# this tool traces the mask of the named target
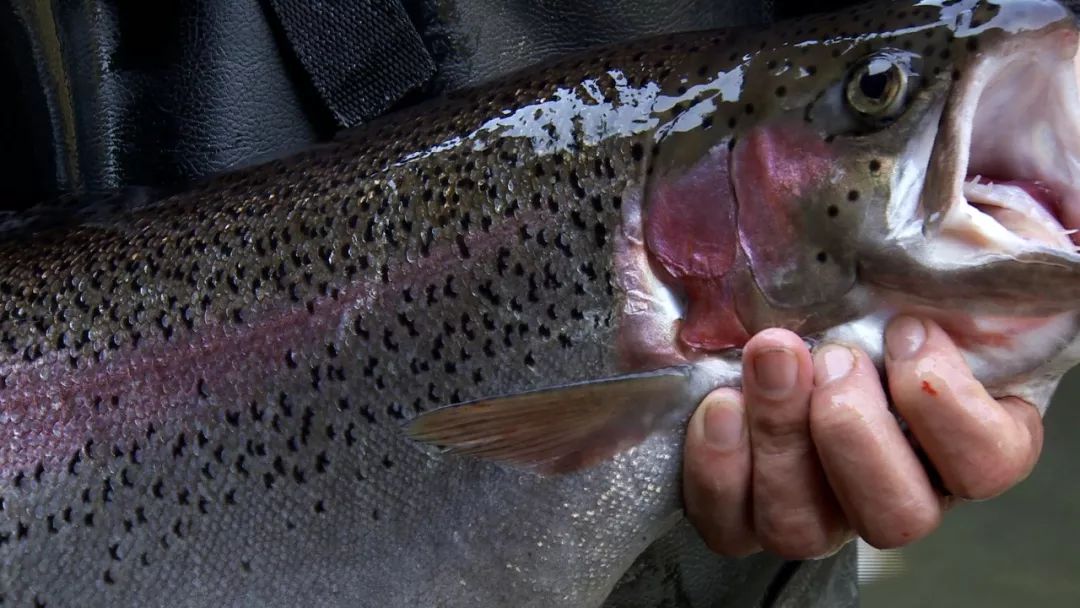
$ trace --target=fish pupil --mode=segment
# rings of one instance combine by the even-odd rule
[[[866,73],[860,78],[859,83],[860,92],[868,99],[875,100],[880,100],[885,96],[888,83],[888,72],[883,72],[874,73]]]

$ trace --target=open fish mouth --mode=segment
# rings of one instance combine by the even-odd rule
[[[1005,50],[981,56],[957,84],[959,94],[943,119],[954,162],[932,166],[931,171],[946,171],[945,179],[931,181],[945,186],[944,207],[940,227],[942,237],[984,253],[1014,255],[1039,252],[1072,262],[1080,258],[1077,253],[1080,242],[1080,110],[1080,62],[1076,31],[1068,28],[1036,39],[1027,38],[1025,48],[1012,41]]]
[[[941,113],[926,119],[936,123],[931,142],[918,142],[910,164],[902,166],[896,184],[917,182],[919,159],[927,161],[922,187],[899,192],[890,230],[895,246],[864,257],[859,263],[868,283],[885,290],[901,310],[934,318],[970,353],[978,351],[984,362],[976,373],[981,380],[997,382],[1031,370],[1032,362],[1072,363],[1071,343],[1080,344],[1080,163],[1080,32],[1073,21],[1062,19],[1050,26],[983,44],[954,73]]]
[[[968,214],[967,221],[980,226],[980,233],[986,236],[990,244],[1005,246],[1022,242],[1029,242],[1066,251],[1077,250],[1073,238],[1078,231],[1074,228],[1068,228],[1063,214],[1064,206],[1059,194],[1040,181],[986,179],[978,174],[963,183],[963,192],[966,208],[962,210]]]

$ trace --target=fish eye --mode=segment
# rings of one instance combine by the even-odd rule
[[[912,75],[909,62],[906,57],[889,53],[880,53],[869,57],[858,63],[850,74],[845,91],[846,98],[850,107],[862,117],[876,121],[887,120],[898,116],[906,105]]]

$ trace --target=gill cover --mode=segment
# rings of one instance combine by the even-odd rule
[[[771,306],[781,309],[808,309],[841,299],[855,285],[858,273],[858,254],[867,218],[883,218],[893,197],[888,170],[921,120],[907,115],[922,81],[917,54],[885,47],[863,56],[801,108],[796,102],[772,119],[755,124],[737,139],[732,156],[732,175],[738,206],[739,240],[758,288]]]
[[[686,301],[686,315],[680,336],[687,346],[711,351],[743,344],[752,328],[742,323],[754,314],[734,310],[741,303],[734,274],[747,269],[767,307],[778,310],[810,310],[839,300],[856,285],[860,234],[866,217],[883,218],[890,203],[890,161],[902,152],[915,120],[905,117],[922,81],[917,54],[882,48],[858,60],[828,81],[789,92],[783,99],[758,104],[752,121],[733,131],[720,132],[709,128],[660,130],[645,202],[645,232],[648,251]],[[711,122],[720,121],[726,112],[756,107],[750,103],[738,107],[721,106],[712,110]],[[685,115],[707,115],[707,99],[685,111]],[[755,86],[752,64],[747,71],[747,88]]]

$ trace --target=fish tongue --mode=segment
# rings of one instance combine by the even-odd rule
[[[996,181],[977,176],[965,182],[963,190],[964,196],[973,208],[995,220],[1000,226],[1014,235],[1042,244],[1067,250],[1073,247],[1071,236],[1075,231],[1067,231],[1058,219],[1061,199],[1041,182],[1026,180]]]

